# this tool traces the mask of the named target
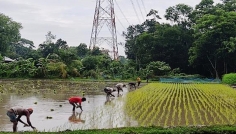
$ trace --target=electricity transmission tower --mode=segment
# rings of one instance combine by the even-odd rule
[[[108,45],[109,48],[112,48],[112,50],[108,50],[111,54],[115,61],[118,57],[118,47],[117,42],[116,25],[115,20],[114,5],[113,0],[97,0],[96,3],[95,11],[94,16],[93,25],[91,35],[90,44],[89,49],[93,48],[96,46]]]

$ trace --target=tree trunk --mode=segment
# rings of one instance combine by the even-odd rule
[[[207,57],[211,65],[215,72],[215,78],[218,79],[219,79],[219,75],[218,74],[216,66],[217,68],[217,62],[215,58],[215,62],[214,65],[208,56]]]

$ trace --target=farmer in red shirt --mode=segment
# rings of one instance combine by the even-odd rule
[[[78,97],[70,97],[69,100],[69,102],[73,107],[72,111],[75,111],[75,107],[78,108],[78,107],[82,110],[80,111],[84,111],[82,109],[81,103],[87,100],[85,99],[87,98],[82,97],[84,98]],[[79,106],[78,104],[79,102]]]

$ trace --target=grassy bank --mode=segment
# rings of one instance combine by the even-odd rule
[[[103,129],[85,130],[77,130],[73,131],[67,130],[59,132],[19,132],[22,133],[29,134],[33,133],[48,134],[58,133],[75,134],[235,134],[236,132],[236,126],[226,125],[228,126],[202,126],[184,127],[172,127],[168,128],[158,127],[129,127],[121,128],[107,129]],[[1,132],[1,134],[4,134],[11,133],[13,132]]]

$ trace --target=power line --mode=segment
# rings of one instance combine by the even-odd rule
[[[121,9],[116,0],[114,0],[117,6],[126,20],[129,25],[130,25],[129,21],[128,20]]]
[[[144,19],[143,14],[139,3],[138,0],[136,1],[140,11],[142,16],[143,20],[145,20],[145,17]]]
[[[141,0],[142,4],[144,8],[145,12],[146,16],[145,14],[146,17],[147,13],[143,0]]]
[[[119,34],[121,38],[122,37],[124,40],[125,38],[117,29],[118,36]]]
[[[138,19],[139,23],[141,23],[141,22],[138,16],[136,9],[132,0],[130,0],[132,4],[133,8]]]
[[[126,29],[119,19],[118,18],[116,14],[116,20],[118,20],[121,25],[124,29],[125,32],[126,30]],[[122,34],[117,30],[115,31],[119,34],[117,35],[121,35],[119,37],[123,37],[121,38],[125,39],[124,36],[122,36]]]
[[[122,27],[126,30],[126,29],[119,19],[118,18],[116,14],[116,20],[118,20]]]

